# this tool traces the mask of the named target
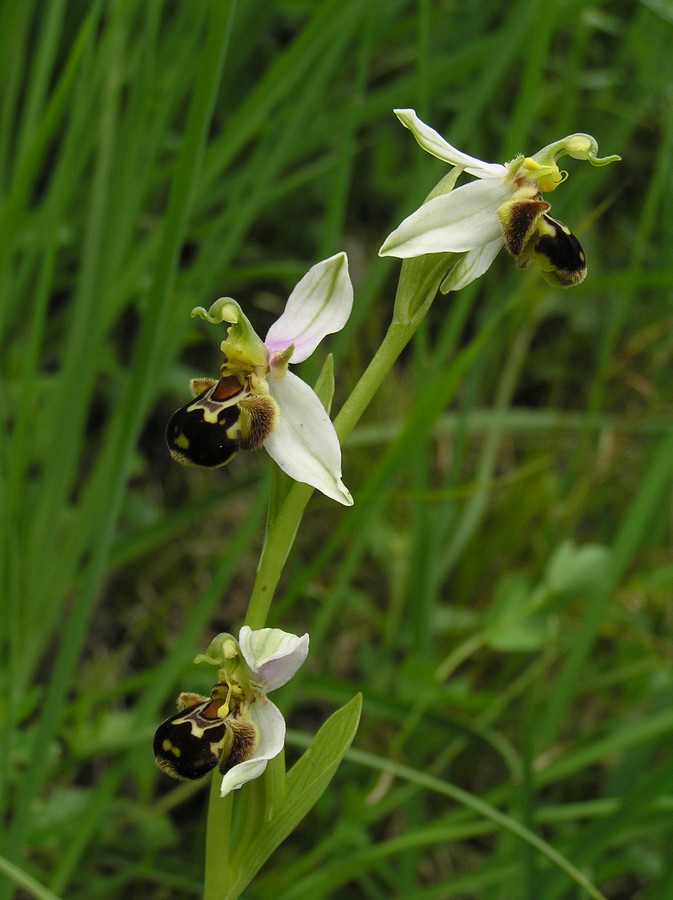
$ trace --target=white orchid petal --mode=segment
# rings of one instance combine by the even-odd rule
[[[447,142],[439,133],[423,122],[417,115],[413,109],[394,109],[395,113],[404,126],[410,130],[421,147],[432,155],[452,165],[459,166],[469,173],[480,178],[487,177],[504,177],[507,169],[501,164],[487,163],[460,151]]]
[[[268,331],[265,342],[268,351],[273,354],[295,345],[290,362],[300,362],[308,358],[324,337],[342,329],[349,317],[353,302],[353,290],[349,276],[347,256],[342,252],[313,266],[299,282],[290,295],[284,312]]]
[[[493,241],[465,253],[451,270],[440,287],[441,292],[445,294],[457,290],[461,289],[482,275],[490,266],[504,244],[501,235]]]
[[[341,479],[341,448],[333,425],[318,397],[308,385],[291,372],[287,372],[282,378],[271,377],[268,382],[270,391],[280,407],[279,421],[271,435],[263,444],[266,450],[284,472],[295,480],[312,485],[327,496],[345,505],[352,505],[353,499]]]
[[[309,634],[300,637],[275,628],[268,628],[253,630],[246,626],[242,626],[239,636],[239,644],[242,655],[255,676],[255,680],[268,692],[276,689],[290,680],[306,659],[309,646]]]
[[[219,796],[224,797],[233,790],[238,790],[247,782],[253,780],[262,775],[266,768],[267,760],[260,760],[256,758],[245,761],[231,768],[223,777]]]
[[[258,698],[257,702],[251,705],[247,713],[249,718],[256,727],[258,732],[258,744],[252,757],[232,767],[223,777],[220,793],[222,797],[226,796],[230,791],[239,789],[245,783],[258,777],[264,772],[268,760],[274,758],[283,749],[285,737],[285,721],[279,709],[270,701],[264,698]]]
[[[512,195],[512,189],[504,184],[501,179],[490,178],[472,182],[428,201],[408,217],[387,238],[380,250],[378,255],[407,258],[429,253],[448,252],[464,252],[489,244],[501,235],[501,227],[497,215],[497,208]]]

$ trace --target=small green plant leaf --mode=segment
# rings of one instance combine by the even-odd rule
[[[549,598],[548,592],[532,587],[527,576],[523,574],[516,574],[506,578],[498,585],[493,607],[489,614],[486,632],[487,644],[494,649],[503,652],[528,652],[538,649],[544,642],[549,631],[549,611],[544,608]]]
[[[328,354],[314,386],[314,390],[328,413],[330,412],[335,388],[334,367],[334,359],[332,354]]]
[[[545,574],[546,584],[556,594],[574,594],[594,589],[606,579],[611,554],[607,547],[597,544],[589,544],[579,547],[571,541],[564,541],[559,545],[549,561]]]
[[[226,898],[237,897],[283,840],[290,834],[323,794],[351,743],[358,728],[362,703],[362,694],[357,694],[353,699],[332,715],[319,730],[308,748],[286,776],[285,801],[282,809],[257,834],[252,842],[236,851],[231,867],[235,880],[222,894]]]

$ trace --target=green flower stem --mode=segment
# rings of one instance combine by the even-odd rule
[[[444,256],[440,259],[427,258],[430,263],[413,283],[404,277],[407,264],[403,265],[395,308],[400,309],[401,293],[407,294],[404,309],[414,310],[413,314],[394,317],[379,348],[334,421],[336,432],[342,443],[354,428],[405,347],[421,323],[434,298],[446,268],[446,261]],[[248,607],[245,623],[253,629],[264,628],[280,576],[305,508],[313,492],[313,488],[302,483],[295,483],[289,491],[274,520],[269,522],[266,537]],[[409,261],[417,265],[419,261]]]
[[[405,324],[393,321],[375,355],[333,422],[341,444],[347,438],[369,405],[394,364],[422,321],[422,315]]]
[[[311,486],[297,482],[290,489],[273,522],[269,525],[248,607],[245,623],[253,629],[259,629],[264,627],[283,566],[291,548],[296,532],[306,506],[314,490]],[[357,423],[394,363],[420,323],[420,319],[413,327],[391,324],[385,337],[373,359],[344,405],[334,423],[339,438],[342,442]]]
[[[342,443],[357,424],[403,350],[410,341],[426,314],[435,296],[447,267],[446,256],[407,261],[402,267],[392,321],[380,346],[334,421],[336,432]],[[254,630],[265,627],[270,607],[284,566],[306,506],[314,490],[311,486],[297,482],[292,485],[274,515],[275,499],[271,506],[264,543],[244,623]],[[236,877],[236,856],[232,859],[229,845],[232,799],[230,795],[223,800],[219,795],[219,778],[214,776],[210,794],[207,827],[204,900],[220,900],[229,896]],[[267,786],[271,807],[276,806],[281,799],[284,782],[284,766],[281,759],[272,761],[267,768]],[[262,785],[252,785],[253,792],[259,791]]]
[[[269,609],[286,559],[290,549],[305,508],[314,490],[311,486],[297,482],[290,489],[274,520],[269,523],[244,623],[254,630],[265,627]]]
[[[222,799],[220,795],[221,775],[216,768],[211,777],[205,848],[205,876],[203,900],[222,900],[231,878],[230,867],[230,835],[232,808],[232,793]]]

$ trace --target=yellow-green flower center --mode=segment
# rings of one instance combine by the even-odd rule
[[[567,178],[567,172],[561,171],[555,163],[542,164],[533,158],[518,156],[508,164],[508,173],[506,180],[514,183],[518,190],[531,186],[535,187],[538,192],[547,193],[552,191]]]

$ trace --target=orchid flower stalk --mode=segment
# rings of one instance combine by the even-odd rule
[[[196,660],[216,666],[217,680],[208,696],[187,692],[180,693],[177,712],[158,727],[153,745],[158,767],[174,778],[195,779],[212,772],[215,776],[209,803],[205,887],[205,900],[238,895],[271,852],[321,794],[352,739],[358,724],[360,701],[357,697],[331,717],[339,722],[334,731],[325,724],[294,768],[286,775],[284,765],[285,719],[267,694],[286,683],[306,660],[310,638],[265,627],[271,603],[303,512],[314,489],[347,507],[354,501],[343,482],[340,444],[351,432],[426,315],[440,287],[444,292],[461,289],[486,271],[504,246],[522,268],[535,261],[551,283],[566,287],[580,282],[586,273],[585,253],[568,227],[552,217],[546,196],[567,178],[556,162],[564,155],[602,166],[619,157],[598,157],[595,139],[578,133],[551,144],[529,157],[522,154],[506,164],[484,162],[456,149],[408,109],[395,112],[425,150],[453,166],[424,203],[387,237],[379,254],[403,259],[392,317],[383,341],[332,424],[320,395],[289,369],[309,357],[325,336],[343,329],[353,306],[353,293],[344,252],[314,265],[291,292],[285,310],[262,341],[236,301],[226,296],[192,314],[225,329],[219,377],[192,380],[193,399],[171,416],[165,436],[172,456],[183,464],[213,467],[228,464],[238,452],[263,448],[294,482],[270,507],[265,538],[243,625],[237,639],[228,633],[219,634]],[[463,352],[454,369],[464,371],[493,322]],[[232,793],[246,785],[234,836],[230,828]],[[463,172],[476,179],[455,188]]]

